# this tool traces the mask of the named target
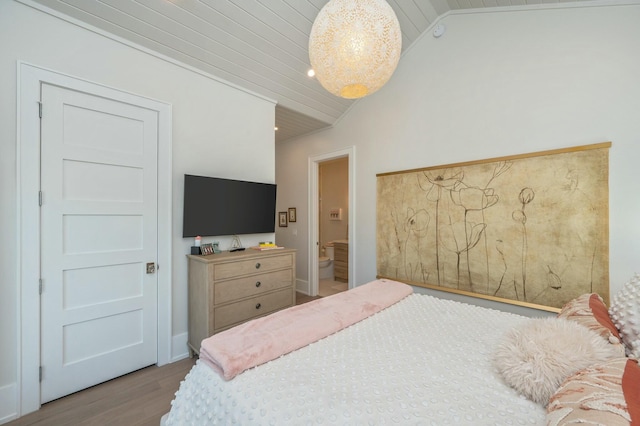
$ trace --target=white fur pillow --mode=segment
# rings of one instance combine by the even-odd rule
[[[593,364],[620,357],[620,352],[597,333],[578,323],[560,318],[537,318],[508,331],[492,356],[494,364],[506,383],[531,400],[546,406],[552,396],[564,380],[576,372]]]
[[[640,360],[640,275],[636,273],[633,278],[623,286],[622,290],[614,296],[609,309],[609,314],[613,322],[620,332],[621,338],[626,347],[626,351],[628,356],[635,359]]]

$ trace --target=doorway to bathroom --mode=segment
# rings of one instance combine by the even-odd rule
[[[309,163],[310,183],[309,199],[310,229],[309,273],[310,295],[327,296],[341,292],[353,287],[355,273],[354,252],[355,243],[354,232],[355,227],[353,202],[355,198],[353,181],[354,159],[354,147],[311,158]]]
[[[348,156],[319,162],[319,200],[318,204],[319,226],[319,286],[318,295],[323,297],[348,290],[348,202],[349,198],[348,177]]]

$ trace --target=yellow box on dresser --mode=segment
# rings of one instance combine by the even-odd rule
[[[296,249],[285,249],[258,251],[249,249],[241,252],[224,252],[206,256],[188,255],[188,276],[189,334],[188,343],[191,354],[199,352],[201,341],[209,336],[247,321],[295,305],[295,261]]]

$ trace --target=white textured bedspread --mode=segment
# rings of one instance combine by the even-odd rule
[[[458,425],[541,425],[545,423],[545,408],[526,399],[504,384],[492,367],[490,359],[493,348],[506,330],[527,319],[523,317],[414,293],[391,307],[324,339],[255,368],[247,370],[230,381],[225,381],[199,360],[180,385],[167,420],[166,425],[186,425],[229,424],[246,425],[319,424],[358,425],[373,424]]]

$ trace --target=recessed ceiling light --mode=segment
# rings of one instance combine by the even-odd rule
[[[314,77],[315,75],[315,71],[313,69],[309,69],[307,73],[308,76],[310,77]]]
[[[274,131],[277,131],[278,129],[278,128],[276,125],[274,128]]]

